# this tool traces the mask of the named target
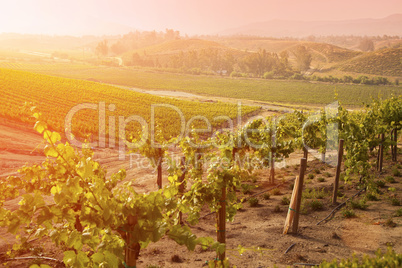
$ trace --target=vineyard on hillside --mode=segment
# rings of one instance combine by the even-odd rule
[[[304,45],[313,52],[318,53],[324,56],[328,63],[333,62],[339,62],[354,58],[354,57],[358,56],[362,53],[360,52],[359,52],[336,46],[328,44],[322,43],[314,43],[310,42],[305,44]]]
[[[62,65],[57,64],[47,65],[36,65],[23,63],[14,66],[19,70],[24,70],[37,73],[99,82],[140,88],[145,89],[174,90],[210,96],[215,96],[268,102],[273,103],[309,105],[325,104],[330,103],[334,100],[335,93],[337,98],[343,105],[359,107],[364,103],[370,103],[372,99],[377,97],[388,98],[393,94],[398,95],[402,94],[402,88],[397,86],[385,86],[341,84],[315,83],[311,83],[307,81],[285,81],[258,79],[228,78],[224,78],[213,76],[199,76],[157,72],[150,70],[146,70],[127,68],[105,67],[99,67],[93,68],[89,65],[88,67],[83,66],[67,68]],[[7,63],[0,63],[0,66],[15,68]]]
[[[64,252],[63,264],[56,260],[59,264],[69,267],[134,267],[141,258],[140,252],[148,246],[167,238],[193,252],[197,247],[201,251],[216,250],[216,258],[208,263],[208,267],[229,267],[229,261],[226,257],[227,249],[226,222],[234,219],[243,202],[258,204],[255,197],[244,197],[240,193],[250,189],[245,180],[254,172],[269,166],[270,172],[269,183],[276,185],[274,161],[286,159],[296,150],[314,148],[324,155],[338,146],[338,139],[344,140],[344,181],[356,184],[360,194],[363,190],[375,197],[379,195],[377,175],[373,170],[377,166],[378,173],[382,170],[383,151],[391,149],[392,162],[396,164],[400,150],[397,146],[398,137],[402,124],[402,96],[394,96],[388,99],[375,101],[360,111],[349,111],[341,106],[323,110],[319,113],[307,114],[297,111],[281,116],[255,120],[235,132],[221,132],[208,139],[203,139],[194,133],[180,141],[181,161],[170,160],[167,155],[168,147],[153,148],[148,141],[143,147],[135,151],[159,163],[164,159],[169,162],[169,184],[162,185],[158,174],[159,190],[139,195],[132,186],[131,182],[121,183],[125,178],[125,170],[120,171],[108,177],[104,168],[92,158],[93,154],[90,149],[77,150],[62,142],[59,134],[48,129],[41,116],[37,115],[36,131],[42,134],[46,143],[45,151],[46,161],[40,165],[22,168],[19,176],[13,176],[0,181],[0,190],[3,194],[0,200],[0,225],[16,236],[18,241],[9,252],[8,261],[13,262],[13,254],[22,249],[34,238],[49,239]],[[209,236],[196,237],[190,227],[198,224],[205,207],[212,214],[216,213],[216,239]],[[398,267],[401,263],[400,256],[388,251],[386,259],[366,259],[367,267],[371,263],[393,263]],[[21,197],[18,209],[13,211],[4,206],[5,200]],[[247,248],[240,245],[235,249],[241,255],[249,251],[261,251],[268,250],[258,246]],[[395,204],[400,201],[399,193],[391,189],[390,197]],[[257,158],[258,162],[243,162],[244,157]],[[370,156],[378,154],[378,161],[370,162]],[[315,201],[311,208],[319,209],[319,201]],[[401,176],[397,166],[394,176]],[[305,170],[299,166],[301,177]],[[159,142],[165,144],[161,136]],[[320,192],[309,192],[315,195]],[[361,207],[365,204],[354,204]]]
[[[398,48],[385,48],[362,55],[345,63],[339,67],[340,70],[345,71],[350,71],[360,73],[374,74],[381,75],[393,76],[402,77],[402,66],[401,62],[402,56],[402,49]]]
[[[213,119],[218,116],[227,116],[235,119],[238,115],[238,107],[232,104],[224,103],[216,103],[196,102],[184,101],[171,98],[164,98],[97,83],[49,76],[19,71],[0,69],[0,85],[2,92],[0,99],[2,105],[0,109],[0,115],[4,117],[23,120],[31,113],[30,106],[36,106],[37,111],[41,112],[50,128],[64,134],[65,126],[65,119],[69,111],[77,105],[86,103],[96,105],[92,108],[88,108],[78,111],[72,119],[72,133],[80,137],[86,137],[89,133],[95,140],[99,131],[98,126],[100,106],[104,102],[105,119],[113,116],[117,124],[120,116],[127,118],[131,116],[139,116],[149,123],[151,115],[151,104],[172,105],[182,112],[186,122],[192,117],[201,115],[206,117],[211,123],[214,128],[223,122]],[[180,130],[180,116],[177,111],[171,108],[155,108],[155,120],[163,129],[163,133],[166,137],[177,136]],[[259,108],[243,106],[242,115],[255,111]],[[140,124],[127,126],[132,131],[141,129]],[[118,136],[118,126],[115,126],[116,134]],[[28,106],[23,108],[25,102],[29,102]],[[107,134],[110,129],[105,129]]]

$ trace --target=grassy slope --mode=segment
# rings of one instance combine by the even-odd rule
[[[160,64],[164,65],[170,62],[173,55],[178,55],[181,53],[186,53],[190,51],[196,51],[199,53],[203,50],[210,50],[208,49],[216,50],[222,53],[229,52],[236,57],[245,55],[245,52],[232,48],[227,47],[223,45],[213,41],[204,40],[200,39],[179,39],[181,40],[176,40],[164,42],[160,44],[150,46],[130,51],[123,54],[122,57],[125,62],[131,62],[133,53],[137,53],[142,57],[146,59],[150,59],[156,61]]]
[[[375,74],[380,75],[395,76],[402,77],[402,49],[390,49],[388,48],[367,53],[359,57],[352,59],[345,63],[339,66],[340,70],[345,71],[351,71],[360,73]]]
[[[227,38],[229,39],[223,39],[219,41],[221,44],[238,49],[253,51],[258,51],[258,49],[265,49],[268,51],[278,53],[285,50],[291,51],[295,50],[296,47],[300,45],[306,46],[315,57],[320,60],[326,62],[337,62],[350,59],[362,53],[354,51],[348,49],[329,44],[303,41],[286,40],[266,39],[259,38],[261,39],[233,38],[234,39]]]
[[[332,45],[323,43],[311,43],[313,42],[304,44],[307,48],[309,48],[312,53],[318,53],[324,56],[328,62],[338,62],[350,59],[355,57],[361,54],[361,52],[359,52],[347,49]]]

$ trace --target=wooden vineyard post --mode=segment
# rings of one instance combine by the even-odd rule
[[[304,177],[305,172],[307,163],[307,159],[303,158],[302,157],[300,164],[300,169],[298,181],[297,190],[297,196],[295,196],[295,202],[296,200],[295,207],[295,211],[292,229],[292,233],[297,234],[298,230],[299,220],[300,211],[302,194]]]
[[[185,179],[186,169],[186,161],[185,157],[182,157],[181,160],[181,166],[182,174],[179,179],[180,184],[181,183],[179,187],[179,197],[181,198],[183,196],[184,190],[184,183],[183,183]],[[183,224],[182,216],[182,212],[180,210],[179,215],[179,224]]]
[[[391,149],[391,160],[394,161],[394,146],[392,143],[390,147]],[[391,140],[393,143],[394,139],[394,129],[392,129],[390,133]]]
[[[398,140],[398,130],[396,127],[394,130],[394,143],[395,141],[394,150],[394,162],[397,162],[398,148],[397,144]]]
[[[226,242],[226,181],[222,187],[222,191],[221,196],[219,201],[220,205],[217,216],[217,242],[225,244]],[[225,259],[225,252],[221,253],[217,253],[217,261],[224,261]],[[237,152],[237,148],[233,148],[232,153],[232,164],[235,165],[235,157]]]
[[[379,171],[382,172],[383,162],[383,145],[385,138],[384,139],[384,134],[385,133],[381,134],[381,140],[379,152],[380,155],[379,160]]]
[[[202,160],[201,151],[198,147],[196,150],[196,155],[195,153],[196,157],[195,163],[196,169],[198,169],[200,171],[202,171]]]
[[[140,249],[140,244],[134,242],[134,238],[132,233],[135,225],[137,224],[137,217],[129,214],[128,219],[128,230],[126,238],[125,259],[124,267],[130,267],[132,268],[136,267],[136,262],[139,255]]]
[[[308,149],[305,147],[303,147],[303,159],[304,157],[307,161],[308,157]]]
[[[218,228],[217,233],[217,241],[220,243],[226,243],[226,185],[222,188],[222,192],[221,199],[218,201],[220,202],[220,206],[217,217],[217,224]],[[225,258],[225,252],[221,253],[217,253],[217,260],[222,262]]]
[[[273,185],[275,182],[275,148],[272,148],[271,151],[271,156],[270,167],[271,165],[270,172],[270,181]]]
[[[395,144],[391,146],[392,156],[392,160],[393,162],[397,162],[397,140],[398,132],[397,128],[394,128],[392,132],[391,133],[391,139],[394,143]]]
[[[335,205],[337,200],[337,194],[339,182],[341,167],[342,160],[343,154],[343,149],[344,141],[342,138],[339,142],[338,156],[337,163],[335,179],[334,185],[333,192],[332,204]]]
[[[158,164],[157,169],[157,181],[158,189],[162,189],[162,163],[163,159],[162,154],[162,149],[157,149],[160,150],[157,152],[159,152],[158,154],[159,156],[157,164]]]
[[[285,219],[285,224],[283,232],[283,234],[287,234],[290,227],[293,221],[295,212],[296,198],[298,190],[298,188],[299,178],[297,177],[295,181],[291,198],[289,206],[289,208],[286,220]]]
[[[376,168],[377,172],[379,169],[380,155],[381,145],[379,145],[377,156]],[[378,135],[378,139],[380,139],[380,135]]]

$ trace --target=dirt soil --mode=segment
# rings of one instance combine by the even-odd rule
[[[233,222],[227,223],[227,256],[232,264],[242,267],[286,267],[298,263],[318,264],[324,260],[350,258],[354,252],[358,256],[365,254],[373,255],[380,247],[384,252],[389,245],[398,253],[402,253],[402,217],[393,217],[395,211],[401,207],[391,205],[390,197],[395,197],[401,201],[402,177],[393,176],[396,183],[386,182],[386,186],[380,189],[379,201],[367,201],[368,206],[366,210],[353,209],[357,216],[350,218],[343,218],[341,209],[330,220],[319,225],[316,224],[335,208],[331,205],[332,189],[335,172],[335,167],[323,163],[309,155],[310,159],[306,173],[305,188],[324,189],[325,195],[321,201],[323,205],[322,209],[314,211],[307,205],[313,199],[307,199],[301,214],[298,234],[282,234],[284,224],[288,209],[288,205],[282,203],[282,198],[291,196],[291,186],[300,169],[296,164],[302,153],[295,153],[283,168],[277,170],[275,185],[268,183],[269,170],[259,170],[248,183],[259,186],[246,196],[256,194],[259,201],[258,207],[250,207],[249,203],[245,202],[242,209],[237,213]],[[40,146],[36,148],[42,141],[42,137],[34,132],[30,126],[0,118],[0,179],[4,179],[8,176],[17,174],[16,169],[25,164],[40,163],[44,158]],[[165,238],[141,251],[137,267],[146,267],[150,265],[157,265],[161,267],[202,267],[217,256],[214,252],[197,248],[195,252],[191,252]],[[156,173],[144,159],[137,155],[131,157],[127,156],[125,161],[119,161],[117,150],[106,149],[95,151],[95,158],[108,168],[108,172],[113,173],[124,167],[127,171],[127,180],[135,180],[135,187],[140,191],[146,192],[156,190]],[[62,262],[63,252],[46,240],[35,240],[30,243],[31,247],[17,253],[18,257],[37,256],[51,257]],[[6,261],[6,254],[14,239],[4,229],[0,229],[0,264],[4,267],[29,267],[33,260]],[[196,235],[216,237],[215,215],[210,215],[201,219],[199,224],[190,227]],[[341,183],[340,191],[344,196],[338,198],[339,204],[358,192],[357,186],[358,180],[350,184]],[[373,172],[378,179],[392,176],[392,170],[397,164],[390,161],[390,157],[386,153],[383,173]],[[236,250],[239,244],[246,248],[260,247],[263,254],[252,250],[246,251],[241,257]],[[17,208],[19,199],[6,201],[6,208]],[[64,267],[60,263],[50,260],[40,260],[52,267]],[[269,199],[265,199],[263,192],[271,193]],[[357,200],[364,198],[365,192],[354,199]],[[275,196],[273,188],[278,188],[280,192]],[[288,253],[284,252],[294,244]],[[164,173],[164,183],[168,182]],[[398,165],[402,165],[401,156]],[[308,179],[311,173],[315,177]],[[323,183],[317,178],[324,178]],[[390,192],[389,187],[396,188]],[[206,209],[203,215],[209,214]],[[395,226],[389,221],[391,218]]]

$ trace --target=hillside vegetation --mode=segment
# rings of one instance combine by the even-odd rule
[[[310,42],[305,44],[304,45],[313,52],[311,53],[316,53],[320,54],[326,58],[328,63],[329,62],[339,62],[353,58],[361,54],[361,52],[351,50],[328,44],[322,43],[316,43]]]
[[[160,44],[150,46],[132,51],[131,53],[136,52],[142,54],[146,53],[147,54],[169,54],[178,53],[182,51],[196,50],[205,49],[215,48],[220,49],[228,49],[228,48],[216,42],[212,41],[205,40],[199,39],[179,39],[177,40],[168,41]]]
[[[146,122],[150,122],[152,104],[166,104],[176,106],[182,113],[186,120],[194,116],[202,115],[209,119],[211,124],[216,126],[220,123],[212,119],[217,116],[228,116],[235,119],[238,111],[236,105],[227,103],[212,103],[186,101],[170,98],[165,98],[136,92],[107,85],[86,81],[55,77],[14,70],[0,69],[0,87],[2,91],[0,98],[1,105],[0,110],[0,116],[20,120],[29,120],[30,113],[29,107],[35,105],[37,110],[42,113],[51,128],[60,132],[64,132],[66,126],[64,121],[69,111],[77,105],[87,103],[96,105],[96,109],[88,108],[79,110],[72,119],[72,129],[74,134],[82,137],[89,133],[98,134],[98,121],[101,102],[106,104],[105,117],[115,116],[116,122],[119,120],[118,116],[141,116]],[[155,108],[155,119],[163,128],[163,133],[166,137],[178,135],[180,128],[180,118],[178,112],[170,108]],[[259,109],[256,107],[249,107],[243,106],[241,112],[246,113]],[[129,126],[131,130],[140,130],[141,125],[137,123]],[[26,111],[22,108],[25,102],[29,103]],[[114,105],[115,109],[110,109],[109,104]]]
[[[330,62],[337,62],[350,59],[362,53],[337,46],[325,43],[309,42],[306,41],[288,40],[261,38],[229,38],[220,40],[218,42],[226,46],[244,50],[253,51],[257,51],[260,49],[265,49],[270,52],[278,53],[284,51],[284,50],[293,51],[297,46],[302,45],[308,48],[313,54],[317,54],[316,56],[318,59],[321,55],[321,61]]]
[[[180,68],[184,67],[187,69],[196,68],[208,71],[222,68],[223,66],[218,67],[216,62],[223,62],[226,55],[230,55],[231,59],[242,57],[248,54],[244,52],[224,46],[216,42],[212,41],[197,39],[180,39],[176,40],[168,41],[162,43],[142,48],[129,51],[122,55],[125,65],[149,67]]]
[[[369,52],[351,60],[339,66],[339,69],[343,71],[348,71],[360,73],[373,74],[380,75],[395,76],[402,77],[402,49],[387,48],[387,49],[378,50],[378,51]]]

